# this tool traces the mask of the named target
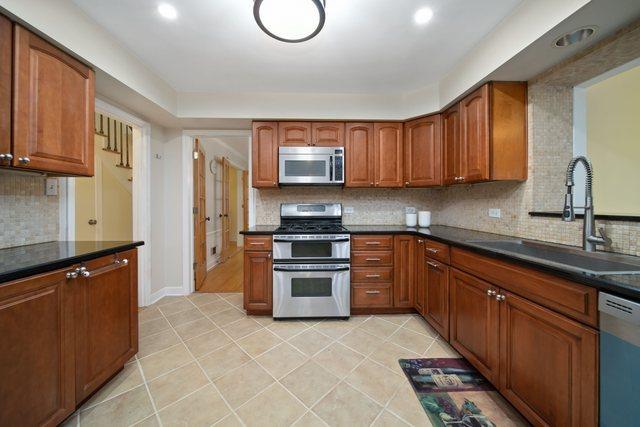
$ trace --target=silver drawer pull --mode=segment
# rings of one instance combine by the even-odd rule
[[[263,245],[266,243],[260,242],[251,242],[250,245]]]
[[[377,274],[370,274],[365,276],[368,278],[378,278],[382,276],[378,274]]]
[[[426,248],[426,250],[432,253],[436,254],[440,251],[438,249],[430,248]]]
[[[368,290],[370,291],[365,291],[366,294],[379,294],[382,292],[378,290]]]
[[[428,261],[427,260],[427,264],[432,267],[437,268],[439,268],[439,265],[435,263]]]
[[[379,245],[382,244],[378,241],[368,241],[367,240],[366,245]]]
[[[366,261],[381,261],[381,259],[379,258],[366,258]]]
[[[128,259],[116,259],[112,264],[99,268],[93,271],[89,271],[86,267],[80,267],[79,274],[83,277],[87,278],[91,276],[96,274],[103,273],[122,267],[127,266],[129,262]]]

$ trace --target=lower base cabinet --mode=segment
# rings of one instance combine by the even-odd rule
[[[121,369],[138,350],[137,264],[136,249],[99,258],[86,263],[0,285],[0,426],[57,426],[76,409],[78,405]]]
[[[424,304],[423,317],[445,340],[449,340],[449,298],[450,292],[449,287],[450,273],[447,265],[429,258],[423,259],[424,276],[423,280],[424,286]]]
[[[244,251],[244,307],[249,313],[260,314],[268,314],[272,312],[273,271],[272,256],[270,251]]]

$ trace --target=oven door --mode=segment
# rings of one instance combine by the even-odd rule
[[[314,236],[312,237],[300,235],[274,235],[273,240],[273,257],[275,262],[284,260],[294,262],[317,260],[330,260],[337,263],[348,262],[350,257],[350,240],[349,235],[325,236]]]
[[[350,317],[350,269],[349,264],[273,264],[273,318],[330,317]]]
[[[303,153],[308,149],[301,148],[299,153],[283,153],[281,149],[279,156],[279,184],[333,184],[332,173],[332,156],[324,154],[319,154]]]

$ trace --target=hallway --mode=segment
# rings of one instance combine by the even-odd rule
[[[217,293],[242,292],[243,288],[243,247],[234,247],[230,245],[230,256],[227,261],[216,266],[208,272],[202,285],[198,292],[209,293]]]

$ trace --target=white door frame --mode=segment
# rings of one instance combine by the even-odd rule
[[[140,131],[140,137],[138,141],[134,140],[133,160],[132,205],[133,224],[132,237],[134,241],[143,241],[144,245],[138,247],[138,306],[147,306],[150,302],[151,276],[151,216],[150,199],[151,177],[151,125],[147,122],[99,99],[95,99],[95,109],[97,113],[107,114],[131,125]],[[66,179],[66,184],[60,185],[60,240],[75,240],[75,184],[74,179]]]
[[[182,170],[182,214],[183,212],[182,231],[183,252],[186,256],[183,259],[183,266],[182,270],[184,293],[185,295],[195,292],[195,287],[193,266],[194,260],[194,233],[192,213],[193,199],[193,160],[192,156],[194,141],[196,137],[200,138],[213,137],[234,137],[245,136],[249,138],[248,160],[249,182],[251,182],[251,142],[252,130],[184,130],[182,134],[182,146],[181,150]],[[253,213],[254,202],[253,204],[254,189],[250,188],[249,197],[250,201],[249,206],[249,226],[255,225],[255,217]]]

